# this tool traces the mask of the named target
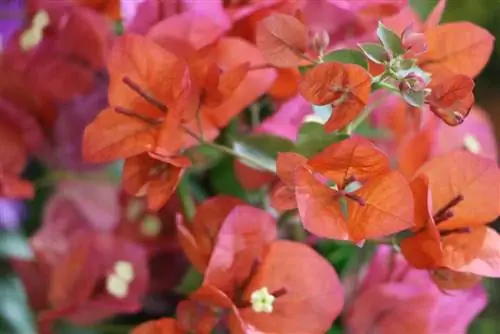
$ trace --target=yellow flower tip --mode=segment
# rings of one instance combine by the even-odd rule
[[[106,291],[111,295],[117,298],[122,299],[126,297],[128,293],[129,287],[129,283],[117,275],[116,274],[112,274],[107,277],[106,282]]]
[[[466,149],[470,152],[474,154],[476,154],[480,153],[481,149],[481,145],[477,139],[477,138],[470,134],[466,134],[463,139],[463,144]]]
[[[162,227],[161,221],[157,216],[149,215],[143,220],[143,221],[141,225],[141,233],[146,236],[150,237],[154,237],[159,235],[161,233]]]
[[[35,15],[32,21],[31,27],[22,33],[20,37],[20,46],[22,50],[27,51],[31,50],[39,44],[43,38],[43,29],[50,24],[50,18],[46,10],[39,10]]]
[[[251,295],[250,302],[251,300],[252,310],[257,313],[272,313],[273,309],[273,304],[276,298],[276,297],[272,295],[269,291],[267,287],[263,287],[254,291]]]
[[[135,274],[133,266],[130,262],[126,261],[117,261],[114,266],[114,272],[112,275],[116,276],[126,283],[127,283],[127,286],[134,278]]]
[[[35,15],[32,21],[32,28],[37,28],[38,30],[42,30],[50,24],[50,18],[48,12],[44,10],[39,10]]]

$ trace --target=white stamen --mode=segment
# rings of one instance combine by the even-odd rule
[[[465,148],[470,152],[474,154],[476,154],[480,153],[481,149],[481,145],[478,140],[474,136],[470,134],[466,134],[463,139],[463,143]]]
[[[251,298],[252,310],[257,313],[272,313],[273,309],[273,304],[276,297],[269,293],[268,287],[263,287],[260,289],[256,290],[251,294]]]
[[[21,34],[20,39],[20,45],[22,49],[26,51],[30,50],[39,44],[43,38],[43,32],[44,28],[50,24],[50,18],[47,12],[43,10],[39,10],[35,15],[32,21],[32,26]]]
[[[117,298],[122,299],[126,297],[128,293],[128,290],[129,284],[120,277],[115,274],[112,274],[107,277],[106,284],[106,289],[108,293]]]
[[[118,277],[122,280],[128,284],[129,283],[134,279],[135,274],[133,266],[130,262],[126,261],[118,261],[115,263],[114,270],[114,275]]]

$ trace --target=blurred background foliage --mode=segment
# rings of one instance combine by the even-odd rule
[[[9,256],[30,257],[29,250],[26,246],[26,239],[36,231],[40,223],[44,205],[52,191],[50,185],[42,184],[37,190],[36,198],[28,202],[28,214],[22,226],[22,235],[15,235],[10,232],[0,232],[0,334],[36,334],[32,324],[33,317],[27,306],[25,293],[21,284],[6,261],[1,259]],[[448,0],[448,5],[442,22],[467,20],[484,27],[500,39],[500,0]],[[494,123],[497,138],[500,138],[500,68],[500,45],[496,43],[494,53],[488,65],[478,78],[476,84],[476,93],[477,103],[489,113]],[[232,158],[225,157],[218,160],[211,172],[208,188],[213,192],[241,197],[250,202],[255,202],[254,198],[260,198],[259,194],[245,193],[234,176]],[[500,280],[486,280],[485,284],[489,292],[489,305],[473,324],[470,330],[471,334],[494,334],[499,332],[500,324]],[[352,255],[357,249],[352,245],[325,241],[318,244],[317,248],[337,269],[341,275],[345,275],[358,259]],[[60,324],[57,329],[58,333],[67,334],[127,333],[131,324],[144,320],[140,314],[132,317],[114,319],[93,329],[75,328],[67,324]],[[26,178],[35,181],[45,179],[48,174],[42,165],[34,161],[25,172]],[[410,0],[413,7],[424,17],[430,12],[438,0]],[[342,333],[342,329],[336,325],[328,333]],[[498,220],[495,225],[498,231],[500,224]],[[231,132],[231,127],[225,131]]]

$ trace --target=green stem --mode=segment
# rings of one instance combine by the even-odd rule
[[[359,116],[359,117],[352,122],[349,126],[349,133],[353,133],[371,114],[375,109],[383,103],[388,95],[389,94],[384,94],[375,101],[366,107],[365,108]]]
[[[276,171],[263,164],[259,161],[248,156],[242,155],[230,148],[216,143],[210,142],[204,140],[199,136],[184,126],[184,131],[191,136],[197,140],[201,144],[203,144],[213,148],[236,158],[242,160],[259,168],[270,172],[275,173]]]
[[[258,104],[254,104],[249,107],[250,111],[251,123],[252,129],[255,129],[260,123],[260,111],[259,106]]]
[[[189,185],[188,180],[185,176],[180,183],[177,189],[178,194],[180,198],[184,210],[185,216],[186,214],[187,219],[191,221],[195,214],[196,210],[196,205],[191,193]]]

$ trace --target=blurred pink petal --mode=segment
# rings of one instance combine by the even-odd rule
[[[74,233],[82,231],[110,232],[117,226],[119,217],[118,189],[114,185],[103,182],[93,182],[78,180],[68,180],[59,184],[57,192],[50,198],[45,207],[42,226],[31,240],[33,247],[45,253],[50,261],[56,262],[67,250],[70,246],[69,241]]]
[[[145,249],[124,239],[109,235],[83,231],[72,236],[71,246],[61,261],[54,266],[49,292],[49,298],[53,308],[47,312],[43,312],[41,316],[42,322],[63,318],[80,325],[91,324],[116,314],[137,312],[140,308],[142,299],[146,293],[149,277],[147,266]],[[122,291],[110,288],[109,280],[117,276],[125,281],[126,285]],[[125,273],[120,273],[117,264],[125,265],[127,269]]]
[[[366,334],[374,332],[387,333],[407,333],[411,334],[432,333],[465,333],[470,323],[482,310],[486,305],[487,297],[483,287],[478,285],[471,289],[444,293],[433,283],[428,272],[411,268],[401,254],[395,253],[387,246],[380,246],[366,269],[366,275],[362,278],[357,291],[351,294],[352,302],[346,311],[345,322],[349,333],[356,334]]]
[[[301,95],[297,95],[281,105],[277,112],[265,120],[256,130],[255,132],[272,134],[294,140],[296,139],[299,128],[302,124],[305,117],[313,113],[312,106]]]
[[[433,156],[438,155],[469,146],[468,149],[472,149],[477,154],[494,160],[498,160],[498,143],[496,139],[493,126],[487,113],[478,106],[474,106],[466,119],[460,126],[452,127],[440,122],[437,133],[436,138],[432,152]]]

